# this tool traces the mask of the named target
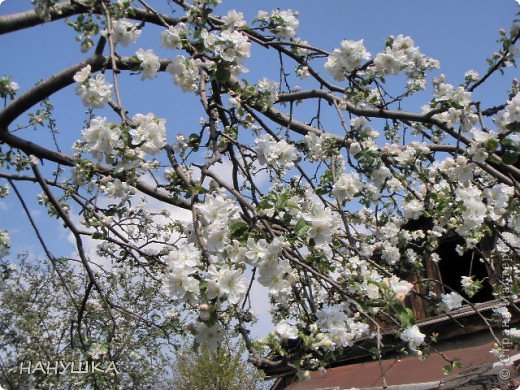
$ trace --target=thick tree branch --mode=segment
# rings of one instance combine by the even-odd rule
[[[4,16],[0,16],[0,35],[36,26],[47,22],[40,18],[34,10],[30,10]],[[97,14],[102,14],[102,11],[98,6],[91,9],[75,2],[65,1],[55,5],[54,9],[51,13],[51,17],[50,21],[54,21],[80,14],[90,12]],[[186,20],[186,18],[174,18],[167,15],[161,14],[138,8],[129,8],[128,13],[128,17],[134,19],[162,26],[164,26],[165,21],[169,25],[174,25],[182,21]]]

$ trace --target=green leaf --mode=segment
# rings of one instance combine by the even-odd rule
[[[415,318],[412,310],[409,308],[404,307],[401,303],[395,303],[391,305],[390,304],[390,309],[395,313],[398,315],[400,323],[405,327],[409,327],[413,326],[415,322]]]
[[[486,146],[487,149],[492,151],[497,149],[497,148],[499,145],[498,141],[495,139],[491,139],[487,141]]]
[[[510,150],[509,150],[505,152],[502,157],[502,160],[504,164],[511,165],[516,164],[516,163],[518,160],[518,153],[514,151]]]
[[[229,229],[230,229],[230,235],[233,239],[239,237],[249,229],[249,225],[245,222],[241,220],[237,221],[235,221],[231,222]]]
[[[216,71],[215,74],[216,79],[221,82],[224,83],[228,82],[229,81],[231,77],[231,73],[228,67],[226,66],[219,66]]]
[[[308,221],[307,223],[304,219],[300,219],[297,223],[294,230],[296,236],[299,237],[304,237],[307,233],[310,227],[309,226]]]

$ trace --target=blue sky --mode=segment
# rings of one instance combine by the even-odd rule
[[[519,7],[515,0],[449,0],[428,1],[406,0],[326,0],[322,1],[300,0],[267,0],[260,2],[232,0],[225,0],[217,9],[217,14],[225,14],[230,8],[243,11],[247,20],[251,22],[260,8],[269,11],[276,8],[300,10],[300,22],[298,35],[312,45],[331,51],[344,39],[363,40],[372,55],[383,49],[386,36],[399,34],[410,35],[425,54],[440,60],[442,73],[446,73],[448,82],[456,85],[463,82],[465,72],[472,68],[483,74],[487,68],[485,59],[500,47],[496,43],[499,28],[509,29]],[[0,76],[9,75],[21,85],[20,93],[38,81],[85,58],[74,39],[75,33],[61,21],[0,37],[0,51],[2,58],[0,65]],[[122,78],[123,100],[132,114],[154,112],[168,121],[168,140],[173,141],[177,132],[190,133],[196,130],[201,113],[197,98],[179,91],[174,86],[169,75],[162,75],[150,82],[144,82],[136,75]],[[62,149],[67,150],[78,137],[83,124],[85,109],[71,87],[51,99],[55,106]],[[16,199],[12,196],[6,200],[0,200],[0,230],[10,229],[14,253],[23,250],[42,253]],[[251,71],[246,77],[254,82],[263,77],[277,79],[278,67],[275,58],[263,49],[254,49],[252,58],[245,64]],[[46,211],[33,202],[30,206],[53,248],[66,254],[71,252],[61,225],[47,220]],[[518,70],[510,70],[506,76],[495,75],[490,82],[494,86],[477,91],[476,98],[484,97],[492,104],[503,103],[513,75],[518,75]],[[152,48],[162,55],[172,54],[159,48],[159,29],[149,25],[138,42],[127,49],[122,49],[122,54],[133,54],[139,47]],[[0,16],[30,8],[30,0],[5,0],[0,6]],[[24,131],[22,135],[45,143],[50,142],[50,137],[44,129]],[[426,101],[412,101],[417,111]],[[25,185],[19,185],[27,194],[31,193]],[[151,4],[156,5],[161,2],[154,0]]]

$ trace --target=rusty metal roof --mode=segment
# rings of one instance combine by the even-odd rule
[[[388,386],[387,389],[405,389],[462,388],[464,384],[485,377],[495,382],[509,380],[517,375],[511,360],[509,366],[497,365],[497,357],[489,351],[494,348],[494,342],[486,342],[480,345],[445,350],[441,353],[448,359],[459,359],[464,368],[456,369],[448,375],[443,375],[443,367],[448,363],[438,352],[422,360],[416,356],[412,356],[348,365],[329,369],[324,373],[312,372],[310,380],[298,382],[288,386],[287,390],[328,389],[342,389],[359,388],[368,389]],[[508,355],[512,355],[516,352],[511,350]],[[515,359],[520,359],[520,355],[515,355]],[[504,373],[503,369],[507,369],[509,374]],[[500,383],[495,383],[499,388],[501,388]],[[471,387],[477,389],[486,387]],[[508,379],[501,378],[509,375]],[[478,338],[475,342],[479,342]]]

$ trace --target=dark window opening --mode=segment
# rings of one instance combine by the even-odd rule
[[[442,283],[446,285],[463,296],[463,297],[473,303],[485,302],[494,299],[493,294],[493,289],[489,280],[489,274],[485,263],[481,259],[477,252],[472,250],[468,250],[460,256],[456,250],[457,245],[463,245],[463,239],[457,236],[456,237],[448,238],[442,240],[437,250],[437,253],[441,259],[438,263],[439,270]],[[461,276],[473,276],[473,279],[482,281],[482,288],[474,295],[470,298],[464,291],[461,284]],[[445,289],[445,294],[452,291],[448,289]]]
[[[424,272],[420,273],[414,272],[402,276],[414,284],[417,294],[408,296],[407,303],[414,312],[416,319],[424,319],[432,315],[431,308],[428,303],[427,295],[432,292],[438,296],[443,293],[457,292],[471,303],[480,303],[489,301],[494,299],[492,282],[494,277],[490,269],[482,260],[477,251],[473,250],[468,250],[460,256],[456,249],[458,245],[463,246],[464,240],[454,232],[450,232],[440,239],[438,247],[434,252],[441,258],[436,264],[426,253],[423,257]],[[433,222],[431,218],[421,217],[415,220],[408,221],[402,228],[411,231],[421,230],[425,232],[433,228]],[[479,280],[482,284],[482,288],[470,298],[465,292],[461,284],[461,276],[473,276],[473,280]],[[483,253],[491,252],[496,244],[494,238],[485,238],[478,245]],[[438,281],[441,283],[430,283],[429,288],[420,283],[415,283],[425,278]]]

